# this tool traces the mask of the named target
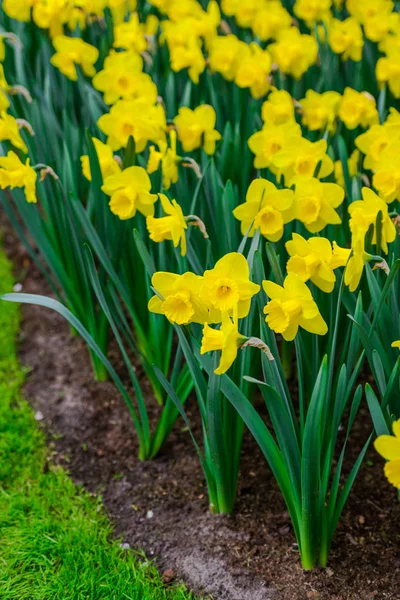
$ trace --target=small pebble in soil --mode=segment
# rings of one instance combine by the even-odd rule
[[[44,419],[44,415],[41,413],[43,412],[37,411],[34,416],[35,420],[38,421],[42,421]]]
[[[120,546],[121,549],[126,550],[130,549],[130,544],[128,543],[121,543]]]
[[[153,518],[154,514],[152,510],[149,510],[146,515],[146,518],[149,519]]]

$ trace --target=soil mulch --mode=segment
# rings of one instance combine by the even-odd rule
[[[101,492],[105,507],[115,526],[116,534],[133,548],[142,548],[149,558],[155,559],[166,582],[182,578],[196,592],[221,600],[363,600],[400,599],[400,506],[395,491],[385,480],[382,461],[371,448],[358,477],[336,533],[327,569],[304,572],[301,568],[289,518],[276,484],[251,436],[245,436],[236,513],[232,516],[212,516],[207,511],[207,494],[198,460],[188,433],[180,420],[159,456],[149,463],[137,461],[137,443],[127,410],[112,384],[94,382],[86,348],[82,340],[72,337],[67,323],[54,312],[34,306],[24,306],[20,343],[20,359],[30,368],[24,392],[43,424],[54,449],[53,460],[67,468],[75,481],[94,493]],[[16,263],[16,278],[22,283],[24,292],[43,293],[47,291],[46,283],[31,263],[8,227],[3,240],[10,255]],[[350,440],[348,469],[350,467],[372,427],[366,408],[362,408]],[[188,415],[200,440],[201,429],[195,400],[188,403]],[[153,421],[159,410],[154,406]],[[151,398],[150,388],[144,387]]]

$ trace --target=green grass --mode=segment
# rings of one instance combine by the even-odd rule
[[[181,586],[164,587],[157,571],[143,556],[121,549],[118,541],[112,539],[112,528],[104,512],[101,502],[73,484],[64,470],[51,464],[43,433],[38,429],[31,408],[20,396],[24,373],[16,358],[16,337],[19,325],[18,307],[12,303],[0,302],[0,600],[193,600],[193,596]],[[10,265],[0,250],[0,293],[12,289],[12,278]]]

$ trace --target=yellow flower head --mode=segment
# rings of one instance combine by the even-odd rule
[[[283,6],[280,1],[260,3],[259,9],[256,13],[252,22],[251,27],[254,34],[257,37],[262,41],[266,41],[272,38],[276,38],[282,30],[289,28],[292,22],[292,18],[288,11]]]
[[[309,280],[315,285],[323,291],[329,293],[333,291],[336,279],[334,269],[345,265],[352,250],[341,248],[336,244],[332,247],[331,243],[328,239],[320,237],[313,237],[306,240],[298,234],[293,233],[292,239],[285,244],[288,253],[291,257],[287,264],[287,272],[296,274],[301,280],[305,282]]]
[[[269,45],[268,49],[271,53],[273,62],[277,64],[281,72],[288,75],[292,75],[295,79],[300,79],[303,74],[316,62],[318,54],[318,43],[312,36],[305,34],[301,34],[297,27],[290,27],[279,32],[277,36],[277,41]]]
[[[390,90],[395,98],[400,98],[400,54],[397,53],[387,57],[382,57],[377,61],[376,68],[376,77],[379,84],[383,87],[387,82]]]
[[[8,140],[14,147],[19,149],[26,153],[28,152],[26,145],[21,136],[19,129],[18,124],[16,120],[13,116],[8,114],[3,110],[0,114],[0,141]]]
[[[332,19],[329,25],[328,38],[329,44],[334,53],[340,54],[343,60],[350,59],[354,61],[360,61],[362,57],[362,52],[364,43],[362,30],[358,21],[353,16],[341,21],[337,19]]]
[[[138,100],[120,100],[113,106],[108,114],[102,115],[98,121],[98,125],[101,131],[107,135],[107,144],[115,151],[127,146],[129,138],[131,135],[135,142],[136,152],[140,153],[144,150],[148,141],[158,143],[165,140],[165,132],[167,128],[165,110],[161,104],[152,105],[142,99]]]
[[[326,129],[331,132],[334,128],[334,124],[337,116],[337,110],[341,97],[339,93],[334,91],[330,91],[320,94],[311,89],[307,90],[305,98],[299,100],[302,116],[302,123],[311,131]]]
[[[29,157],[24,165],[19,158],[14,152],[10,151],[7,155],[0,157],[0,188],[2,189],[20,187],[24,188],[25,197],[28,203],[37,203],[36,190],[36,183],[37,175],[35,170],[31,167]]]
[[[318,21],[323,21],[328,19],[330,15],[330,9],[332,4],[332,0],[296,0],[293,9],[295,16],[305,21],[310,28]]]
[[[68,0],[33,0],[31,4],[33,5],[32,19],[38,27],[45,29],[49,29],[50,37],[62,36],[63,30],[63,25],[69,21],[73,11],[73,4]]]
[[[247,45],[232,34],[225,36],[219,36],[215,37],[211,45],[209,53],[209,65],[212,71],[219,73],[228,81],[232,81],[235,77],[237,69],[242,57],[247,53]]]
[[[137,210],[145,216],[150,216],[154,215],[154,204],[157,199],[157,194],[151,194],[151,182],[149,177],[144,168],[137,166],[132,166],[119,173],[106,178],[102,187],[102,191],[111,197],[109,205],[112,213],[118,216],[122,221],[134,217]]]
[[[386,476],[389,482],[398,489],[400,489],[400,419],[392,423],[393,436],[387,435],[380,435],[375,441],[374,445],[377,452],[388,461],[385,465],[384,470]]]
[[[296,122],[287,122],[279,125],[274,125],[269,123],[265,123],[261,131],[256,132],[249,138],[248,143],[250,149],[255,156],[254,163],[255,168],[259,169],[268,167],[273,168],[273,162],[276,155],[281,151],[288,147],[288,139],[292,143],[294,138],[301,138],[301,128]]]
[[[236,207],[233,211],[234,216],[241,222],[241,231],[244,236],[247,232],[249,237],[253,237],[256,230],[260,229],[261,234],[269,240],[275,242],[282,238],[284,230],[284,225],[295,218],[294,199],[294,194],[292,190],[286,189],[278,190],[274,184],[264,179],[260,178],[252,181],[248,189],[246,196],[246,202]]]
[[[114,27],[114,47],[119,48],[133,52],[138,53],[144,52],[147,48],[148,44],[145,34],[144,24],[139,22],[139,17],[137,13],[132,13],[128,21],[119,23]]]
[[[271,56],[267,50],[262,50],[257,43],[252,43],[246,47],[247,51],[246,55],[242,57],[236,71],[235,78],[235,83],[242,88],[249,88],[253,97],[257,99],[265,95],[269,89],[270,83],[269,79],[272,63]]]
[[[223,312],[228,312],[229,316],[237,313],[237,318],[244,318],[249,312],[250,308],[251,298],[260,290],[260,286],[249,281],[249,267],[247,261],[243,255],[236,252],[232,252],[227,254],[218,261],[213,269],[205,271],[203,278],[203,283],[201,291],[201,298],[204,304],[209,306],[210,314],[209,323],[221,322]]]
[[[7,16],[21,22],[29,22],[31,18],[31,9],[35,0],[3,0],[2,4],[2,8]]]
[[[315,178],[298,177],[293,180],[295,187],[296,218],[302,222],[310,233],[317,233],[323,229],[327,224],[340,224],[342,221],[335,209],[341,205],[344,199],[344,189],[335,183],[324,183]]]
[[[162,174],[162,180],[163,188],[167,190],[171,187],[170,186],[178,181],[178,165],[182,159],[176,153],[176,131],[172,129],[169,133],[170,141],[170,146],[168,146],[166,142],[160,141],[158,145],[159,149],[158,152],[153,145],[150,148],[150,152],[147,167],[147,172],[152,173],[158,170],[160,164],[161,162]]]
[[[148,216],[145,222],[151,238],[154,242],[160,242],[166,240],[172,240],[175,248],[181,244],[181,255],[186,256],[186,242],[185,231],[187,228],[187,224],[181,208],[175,200],[170,201],[165,194],[159,194],[160,199],[164,212],[167,216],[159,218]]]
[[[266,316],[266,321],[271,330],[282,335],[285,340],[290,341],[294,339],[300,327],[312,333],[319,335],[326,335],[328,328],[320,313],[317,305],[313,299],[310,291],[306,285],[297,275],[289,273],[284,282],[283,287],[271,281],[263,281],[263,288],[270,300],[266,305],[264,309]]]
[[[372,183],[374,187],[382,198],[388,203],[392,202],[396,199],[400,199],[400,142],[392,142],[382,152],[379,159],[375,165],[375,172]]]
[[[207,308],[200,299],[200,291],[202,283],[202,277],[198,276],[193,273],[188,272],[181,275],[165,272],[156,272],[152,278],[152,286],[158,295],[153,296],[148,303],[148,307],[149,311],[157,314],[164,314],[169,321],[176,324],[181,325],[187,324],[191,322],[203,324],[208,320],[208,313]]]
[[[263,104],[261,110],[261,116],[265,124],[280,125],[287,123],[295,123],[294,103],[290,94],[285,90],[278,90],[273,88],[267,99]]]
[[[222,323],[219,330],[213,329],[206,323],[203,329],[203,334],[200,353],[202,354],[213,351],[221,351],[220,362],[218,368],[214,371],[216,375],[221,375],[228,370],[236,359],[239,347],[245,342],[247,338],[238,332],[238,328],[237,321],[233,321],[225,311],[222,315]]]
[[[338,108],[338,115],[348,129],[352,130],[361,125],[363,128],[379,123],[379,117],[375,100],[368,92],[358,92],[352,88],[346,87]]]
[[[387,122],[382,125],[373,125],[364,133],[358,136],[355,141],[357,147],[365,156],[364,163],[364,168],[367,169],[375,170],[381,158],[383,153],[389,145],[400,141],[400,123],[389,123]]]
[[[371,255],[367,254],[364,249],[364,237],[355,235],[353,233],[352,240],[352,253],[346,265],[344,273],[344,282],[349,288],[350,292],[354,292],[357,288],[360,282],[365,264],[372,258]]]
[[[53,40],[53,44],[56,52],[50,59],[51,63],[62,72],[65,76],[74,81],[78,80],[78,75],[76,69],[76,65],[80,66],[86,75],[92,77],[96,74],[94,63],[98,60],[99,53],[98,49],[79,38],[74,38],[61,35],[57,35]]]
[[[180,108],[178,114],[174,120],[178,132],[178,136],[185,152],[190,152],[202,146],[207,154],[212,155],[215,151],[216,141],[221,140],[221,135],[215,128],[216,118],[215,109],[211,106],[206,104],[197,107],[193,111],[189,108],[185,107]]]
[[[114,157],[111,148],[96,138],[93,138],[93,142],[95,147],[98,158],[103,180],[112,175],[119,173],[121,169]],[[92,180],[91,176],[89,156],[85,155],[81,157],[82,172],[85,178],[90,181]]]
[[[95,75],[92,82],[94,87],[104,93],[104,101],[108,104],[114,104],[117,100],[122,99],[129,100],[142,99],[152,105],[156,102],[158,93],[157,88],[149,75],[142,72],[143,62],[139,54],[128,52],[118,52],[111,50],[110,54],[105,60],[103,69]]]
[[[170,55],[170,64],[173,71],[178,72],[187,67],[189,76],[194,83],[198,84],[200,74],[205,70],[206,62],[202,50],[202,43],[201,38],[196,35],[192,26],[184,19],[177,22],[166,20],[162,22],[162,29],[163,33],[160,40],[166,40]]]
[[[282,149],[273,156],[272,160],[272,164],[275,173],[279,176],[283,175],[286,185],[292,185],[293,178],[298,176],[312,178],[316,173],[317,166],[320,164],[318,174],[318,178],[322,178],[326,177],[332,173],[334,169],[333,160],[327,155],[327,143],[324,138],[316,142],[312,142],[305,138],[297,136],[287,140]]]
[[[394,241],[396,237],[396,229],[389,215],[387,203],[383,200],[374,192],[369,188],[363,187],[362,192],[363,200],[354,201],[349,206],[348,210],[351,217],[349,225],[353,235],[357,237],[363,238],[372,224],[374,228],[372,243],[376,245],[377,239],[376,224],[378,213],[382,213],[381,236],[382,249],[387,255],[388,249],[388,244]]]

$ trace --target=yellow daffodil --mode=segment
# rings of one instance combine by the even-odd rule
[[[157,88],[149,75],[142,72],[143,62],[139,54],[128,52],[118,52],[111,50],[110,54],[105,60],[103,69],[95,75],[92,82],[94,87],[104,93],[104,100],[106,104],[113,104],[120,99],[131,100],[138,99],[142,99],[152,105],[156,102],[158,93]]]
[[[155,242],[161,242],[165,240],[172,240],[175,248],[180,244],[182,257],[186,255],[186,238],[185,231],[187,228],[187,224],[181,208],[175,200],[170,201],[164,194],[158,194],[164,211],[167,216],[156,218],[150,215],[146,219],[146,223],[151,239]]]
[[[247,46],[247,51],[246,55],[242,56],[237,68],[234,81],[240,88],[249,88],[253,97],[257,99],[265,95],[269,89],[270,83],[269,79],[272,63],[271,57],[268,50],[262,50],[259,45],[254,42]]]
[[[54,38],[63,34],[63,25],[66,24],[71,16],[73,9],[73,3],[65,0],[33,0],[32,3],[33,7],[32,18],[35,24],[39,27],[45,29],[49,29],[50,37]]]
[[[353,233],[352,240],[352,253],[346,265],[344,273],[344,282],[349,288],[350,292],[354,292],[357,288],[360,282],[365,264],[372,259],[372,256],[366,253],[364,249],[364,236],[355,236]]]
[[[200,74],[205,70],[206,62],[202,50],[202,42],[200,37],[196,36],[193,30],[192,31],[185,19],[175,22],[167,20],[162,22],[162,28],[163,34],[161,39],[166,40],[170,56],[170,66],[173,71],[178,72],[187,67],[189,76],[194,83],[198,84]]]
[[[114,27],[114,47],[119,48],[133,52],[138,53],[144,52],[147,48],[148,44],[147,40],[145,36],[144,24],[140,23],[138,13],[131,13],[128,21],[123,21]]]
[[[309,280],[324,292],[329,293],[334,289],[336,278],[333,270],[341,266],[345,266],[352,250],[339,247],[335,242],[334,247],[328,239],[320,237],[313,237],[306,240],[298,234],[292,233],[292,239],[285,244],[287,250],[290,258],[287,264],[287,272],[296,274],[301,280],[305,282]]]
[[[358,165],[360,157],[360,151],[356,149],[352,153],[348,159],[347,163],[350,179],[356,176],[358,172]],[[335,179],[337,184],[344,188],[345,186],[345,182],[343,172],[343,166],[341,160],[337,160],[334,164],[334,169]]]
[[[290,27],[280,31],[277,35],[277,41],[269,45],[268,49],[271,53],[273,62],[277,64],[281,72],[287,75],[292,75],[295,79],[300,79],[303,74],[316,62],[318,54],[318,43],[312,36],[305,34],[301,34],[297,27]]]
[[[400,142],[392,142],[381,153],[379,159],[374,166],[375,172],[372,182],[374,187],[382,198],[389,204],[396,199],[400,199]]]
[[[284,230],[284,225],[295,218],[294,195],[293,190],[285,189],[278,190],[274,184],[264,179],[260,178],[254,180],[249,187],[246,196],[246,202],[236,207],[233,211],[234,216],[241,222],[241,230],[242,234],[252,237],[257,229],[260,229],[261,234],[269,240],[275,242],[282,238]]]
[[[387,122],[381,125],[373,125],[364,133],[358,136],[355,141],[356,146],[365,156],[364,162],[363,164],[365,169],[375,170],[384,150],[391,144],[396,142],[400,142],[400,123],[389,123]]]
[[[209,323],[221,322],[221,314],[226,311],[232,316],[237,309],[237,318],[244,318],[249,312],[250,308],[251,298],[260,290],[260,286],[251,282],[249,278],[249,267],[247,261],[243,255],[236,252],[232,252],[227,254],[218,261],[212,270],[205,271],[203,278],[203,283],[200,296],[204,304],[209,306],[210,314]]]
[[[21,150],[25,153],[29,152],[28,151],[27,147],[21,136],[19,128],[18,123],[15,118],[4,111],[0,112],[0,141],[8,141],[16,148]]]
[[[132,13],[137,9],[137,0],[107,0],[107,4],[111,11],[113,19],[113,23],[117,25],[117,24],[122,23],[125,19],[127,12]]]
[[[19,187],[24,188],[25,197],[28,203],[37,203],[36,190],[36,183],[37,175],[35,170],[31,167],[29,157],[24,165],[19,158],[14,152],[10,151],[7,155],[0,157],[0,188],[2,189]]]
[[[261,110],[261,116],[264,122],[273,125],[281,125],[287,123],[295,123],[294,101],[290,94],[285,90],[279,90],[273,88],[267,99],[263,104]]]
[[[150,216],[154,215],[154,204],[157,199],[157,194],[151,194],[151,182],[149,177],[144,168],[137,166],[132,166],[119,173],[106,178],[102,187],[102,191],[111,197],[109,205],[112,213],[118,216],[122,221],[134,217],[137,210],[145,216]]]
[[[311,131],[326,129],[332,132],[337,115],[337,110],[341,97],[338,92],[330,91],[320,94],[312,90],[307,90],[305,98],[299,100],[302,117],[302,123]]]
[[[358,92],[352,88],[346,87],[338,108],[338,115],[348,129],[352,130],[361,125],[363,128],[379,123],[379,117],[375,100],[368,92]]]
[[[165,140],[166,122],[165,110],[161,104],[152,105],[142,99],[138,100],[120,100],[113,106],[108,114],[102,115],[98,121],[98,125],[101,131],[107,135],[107,144],[115,151],[127,146],[129,138],[131,135],[135,141],[136,151],[139,153],[143,151],[148,141],[158,143]]]
[[[208,312],[206,307],[200,299],[200,291],[202,284],[202,277],[189,272],[180,275],[166,272],[156,272],[152,278],[152,286],[160,296],[156,295],[151,298],[148,304],[149,311],[158,314],[163,314],[171,322],[180,325],[184,325],[191,322],[203,324],[208,320]]]
[[[217,36],[212,42],[209,53],[209,65],[212,71],[219,73],[228,81],[232,81],[235,77],[241,58],[246,52],[248,45],[241,41],[233,34],[230,34],[226,36]]]
[[[382,213],[381,234],[381,239],[382,249],[387,255],[388,251],[388,244],[394,241],[396,237],[396,228],[389,216],[387,203],[383,200],[374,192],[370,188],[362,187],[362,196],[363,200],[354,201],[349,205],[348,210],[351,217],[349,225],[352,233],[358,237],[364,237],[371,225],[375,226],[372,241],[373,245],[377,243],[377,237],[376,224],[378,213]]]
[[[269,2],[259,3],[259,7],[255,14],[251,24],[252,31],[256,37],[263,41],[278,37],[280,32],[281,31],[290,27],[292,22],[292,18],[288,11],[283,6],[280,1]]]
[[[255,156],[254,163],[255,168],[259,169],[273,166],[274,157],[281,151],[286,148],[289,140],[293,141],[293,138],[301,138],[301,130],[299,125],[294,122],[287,122],[280,125],[275,125],[268,123],[264,125],[261,131],[255,133],[249,138],[248,143],[250,149]]]
[[[215,128],[216,118],[215,109],[211,106],[206,104],[197,107],[193,110],[182,106],[174,120],[177,130],[179,139],[185,152],[189,152],[202,146],[207,154],[212,155],[215,151],[216,142],[221,139],[221,135]]]
[[[362,29],[358,21],[354,17],[350,17],[344,20],[332,19],[329,25],[328,40],[330,46],[334,53],[340,54],[343,60],[350,59],[354,61],[360,61],[362,57],[362,53],[364,44]]]
[[[118,163],[115,159],[111,148],[96,138],[93,138],[93,142],[95,147],[98,158],[103,180],[112,175],[119,173],[121,169]],[[84,154],[81,159],[82,170],[84,177],[90,181],[92,180],[91,176],[89,156]]]
[[[9,17],[17,20],[21,22],[29,22],[31,18],[31,9],[34,3],[34,0],[3,0],[2,4],[2,8],[5,14]]]
[[[150,146],[150,152],[147,167],[147,172],[150,174],[158,170],[160,164],[161,162],[162,174],[162,184],[164,189],[168,190],[170,186],[178,181],[178,165],[182,159],[176,153],[176,131],[172,129],[169,133],[170,141],[170,146],[168,146],[166,142],[160,141],[158,145],[159,150],[156,150],[154,146]]]
[[[388,83],[389,88],[395,98],[400,98],[400,54],[397,53],[390,56],[379,58],[376,65],[376,76],[378,83],[382,86]]]
[[[86,76],[94,77],[96,71],[94,65],[98,58],[99,52],[97,48],[85,42],[80,38],[73,38],[62,35],[58,35],[53,39],[53,43],[56,53],[51,57],[50,62],[64,74],[65,76],[74,81],[78,80],[78,75],[76,69],[77,65],[81,67]]]
[[[381,456],[387,460],[384,469],[385,475],[390,483],[397,488],[400,489],[400,419],[392,423],[393,435],[382,435],[377,438],[374,443],[375,449]]]
[[[236,359],[238,350],[247,339],[238,332],[238,328],[237,321],[230,318],[227,312],[222,313],[222,322],[219,330],[210,327],[207,323],[204,325],[200,353],[203,354],[213,351],[221,351],[221,355],[219,365],[214,371],[216,375],[221,375],[228,370]]]
[[[7,82],[4,71],[4,68],[2,64],[0,64],[0,113],[8,110],[10,103],[6,94],[10,91],[10,87]]]
[[[295,16],[305,21],[310,28],[318,21],[325,21],[330,15],[330,9],[332,4],[332,0],[296,0],[293,9]]]
[[[266,321],[271,330],[282,335],[285,340],[290,341],[296,337],[299,326],[307,331],[319,335],[325,335],[328,329],[326,324],[320,313],[317,305],[313,299],[310,291],[304,282],[296,275],[292,273],[286,277],[283,287],[271,281],[263,281],[263,288],[270,300],[266,305],[264,309],[266,316]]]
[[[283,175],[286,185],[291,186],[294,178],[298,176],[311,178],[317,175],[319,179],[326,177],[332,173],[334,169],[334,165],[332,160],[327,153],[327,143],[324,138],[314,143],[305,138],[297,136],[287,140],[282,149],[273,156],[272,161],[272,165],[275,173],[279,176]],[[319,169],[316,175],[316,169],[319,164]]]
[[[335,183],[324,183],[315,178],[298,177],[293,180],[295,187],[296,218],[302,222],[310,233],[317,233],[323,229],[327,224],[340,224],[342,221],[336,210],[342,203],[344,199],[344,189]]]

